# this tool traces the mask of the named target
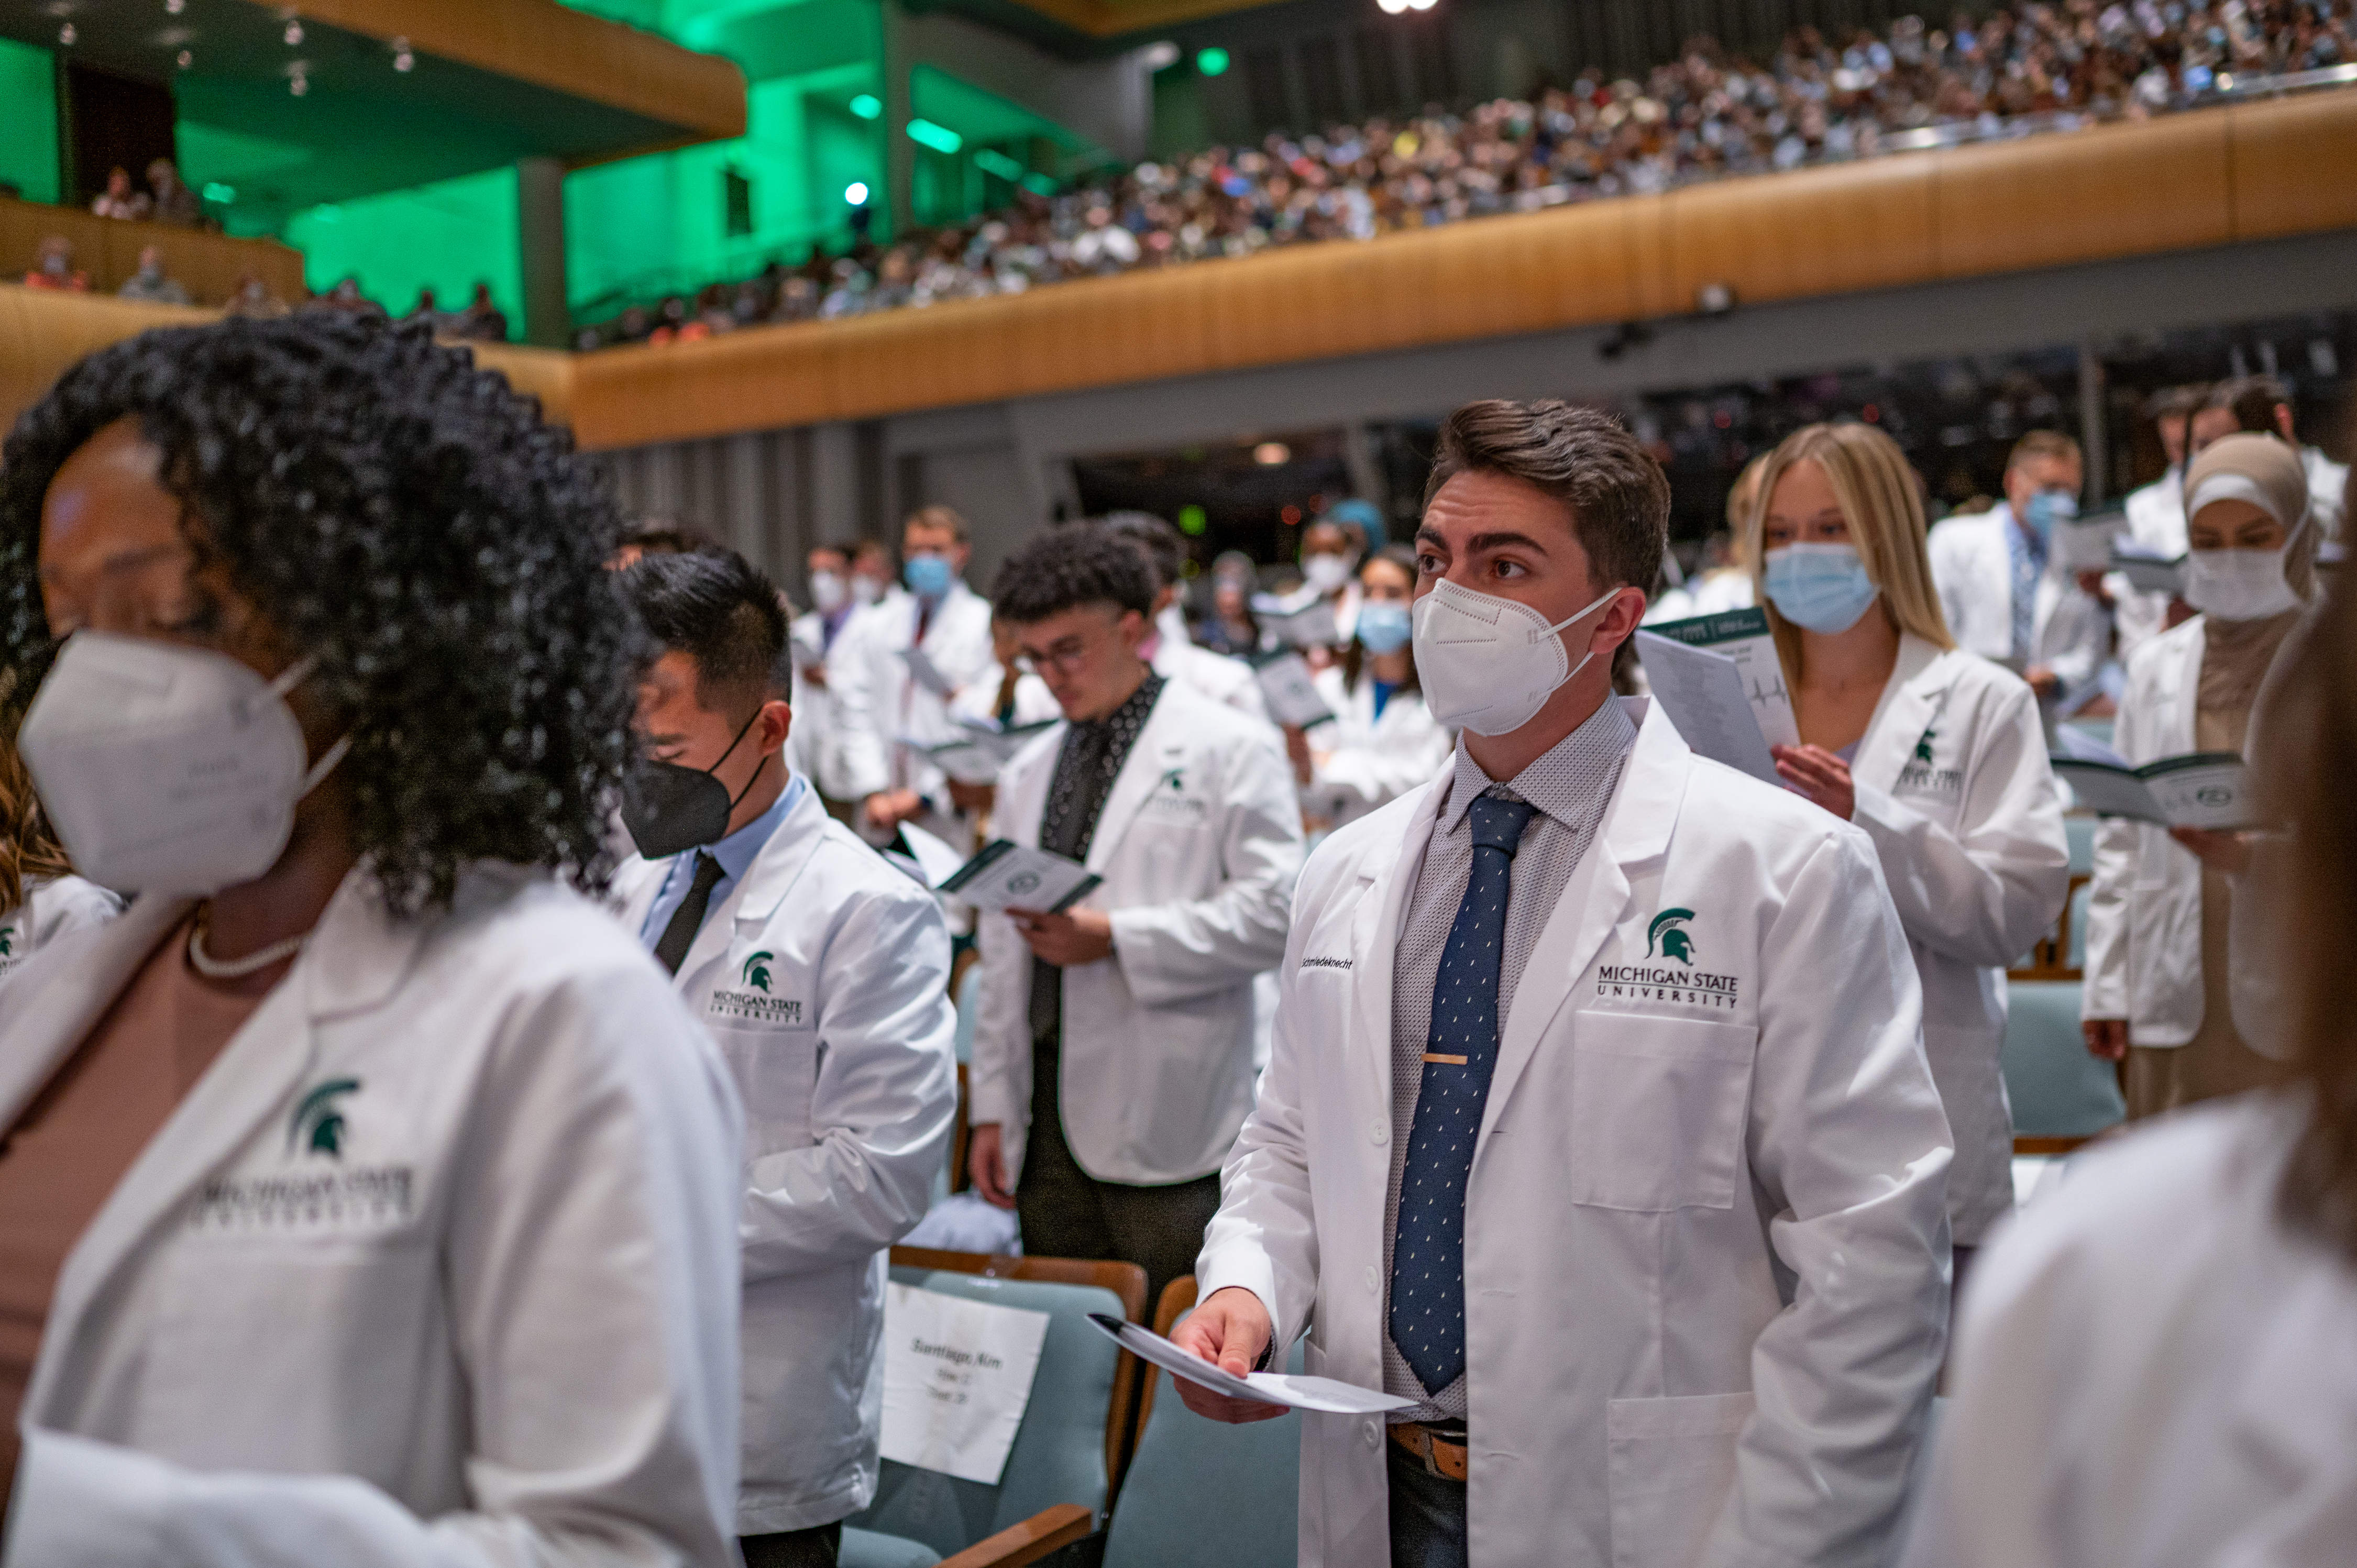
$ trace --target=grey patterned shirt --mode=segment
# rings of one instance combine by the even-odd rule
[[[1497,1009],[1501,1031],[1533,950],[1596,832],[1637,730],[1619,698],[1609,695],[1591,717],[1510,781],[1493,783],[1460,741],[1417,882],[1408,894],[1393,972],[1392,1023],[1393,1135],[1384,1226],[1384,1321],[1388,1323],[1388,1289],[1404,1169],[1418,1092],[1439,962],[1471,872],[1472,848],[1467,816],[1472,800],[1482,794],[1527,801],[1539,809],[1521,837],[1512,868]],[[1464,1375],[1430,1398],[1386,1333],[1383,1339],[1384,1391],[1426,1402],[1387,1418],[1395,1422],[1463,1422],[1469,1415]]]

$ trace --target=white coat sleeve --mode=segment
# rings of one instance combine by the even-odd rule
[[[1304,1103],[1304,1030],[1340,1027],[1330,1015],[1305,1020],[1298,987],[1302,945],[1318,922],[1319,868],[1316,864],[1304,875],[1302,896],[1282,964],[1270,1059],[1261,1079],[1257,1098],[1221,1172],[1222,1207],[1210,1223],[1197,1266],[1200,1299],[1229,1285],[1247,1289],[1260,1299],[1274,1325],[1272,1363],[1281,1368],[1285,1353],[1308,1327],[1318,1291],[1318,1254]]]
[[[2094,836],[2082,983],[2082,1019],[2126,1019],[2128,1015],[2127,904],[2140,855],[2141,835],[2138,823],[2123,818],[2104,818]],[[2114,735],[2114,748],[2132,762],[2142,762],[2143,736],[2150,700],[2149,681],[2140,673],[2148,664],[2141,659],[2131,664],[2128,683],[2120,703]]]
[[[1959,560],[1953,531],[1944,525],[1932,530],[1927,541],[1927,553],[1945,625],[1961,641],[1971,618],[1966,602],[1970,586],[1968,564]]]
[[[1418,723],[1405,734],[1371,736],[1368,744],[1339,748],[1327,757],[1305,795],[1317,805],[1338,814],[1345,805],[1370,812],[1432,779],[1449,760],[1455,745],[1448,732],[1422,712],[1421,697],[1396,693],[1391,701],[1416,703]]]
[[[956,1101],[953,1007],[947,992],[952,950],[939,903],[911,884],[906,896],[874,894],[856,899],[830,936],[820,981],[819,1068],[810,1114],[811,1145],[761,1155],[749,1162],[742,1228],[745,1276],[749,1282],[857,1261],[893,1244],[922,1218],[947,1153]]]
[[[420,1519],[378,1487],[350,1477],[196,1470],[107,1443],[30,1429],[9,1510],[6,1568],[118,1568],[135,1563],[199,1568],[726,1568],[737,1562],[737,1210],[742,1117],[724,1065],[658,973],[637,964],[564,984],[517,1005],[461,1157],[464,1193],[442,1245],[453,1350],[467,1369],[469,1509]]]
[[[1241,985],[1278,961],[1284,950],[1291,895],[1302,864],[1303,832],[1292,777],[1285,760],[1273,746],[1250,739],[1231,742],[1220,762],[1217,844],[1222,881],[1206,898],[1115,909],[1111,915],[1115,961],[1134,998],[1147,1008]]]
[[[971,1125],[999,1124],[1011,1134],[1027,1126],[1032,1090],[1032,1045],[1028,1016],[1031,957],[1028,947],[1006,915],[985,911],[976,916],[976,940],[981,972],[977,1019],[968,1068],[968,1119]],[[1009,794],[1008,773],[1002,771],[998,797],[1004,801]],[[1010,1188],[1016,1172],[1006,1173]]]
[[[882,648],[873,608],[858,613],[840,635],[827,666],[833,702],[834,762],[847,799],[856,802],[888,787],[890,782],[889,737],[883,733],[877,664],[892,655]]]
[[[1748,1143],[1774,1251],[1793,1277],[1790,1304],[1761,1330],[1751,1351],[1755,1408],[1738,1437],[1737,1479],[1704,1561],[1712,1568],[1868,1568],[1884,1561],[1943,1351],[1950,1239],[1945,1198],[1952,1140],[1920,1038],[1921,995],[1914,963],[1867,843],[1846,829],[1814,850],[1795,874],[1760,946],[1759,1028]]]
[[[1854,821],[1873,841],[1890,895],[1909,937],[1944,955],[1981,968],[2004,968],[2017,961],[2049,928],[2068,897],[2069,850],[2035,698],[2026,686],[2011,686],[1977,727],[1964,768],[1963,811],[1954,832],[1877,788],[1857,787]]]

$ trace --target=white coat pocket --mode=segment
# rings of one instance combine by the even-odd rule
[[[1754,1027],[1727,1022],[1583,1010],[1574,1015],[1568,1043],[1570,1123],[1565,1146],[1569,1165],[1566,1197],[1577,1204],[1639,1211],[1733,1207],[1756,1037]]]
[[[747,1159],[808,1147],[812,1144],[811,1115],[819,1069],[820,1036],[814,1028],[716,1026],[710,1030],[740,1090],[747,1116]]]
[[[1738,1435],[1754,1410],[1754,1395],[1743,1393],[1611,1401],[1608,1402],[1609,1484],[1612,1568],[1691,1568],[1701,1561],[1714,1525],[1735,1483]]]

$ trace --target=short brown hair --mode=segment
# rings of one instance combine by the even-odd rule
[[[2275,410],[2290,403],[2290,392],[2280,381],[2266,375],[2246,375],[2217,382],[2201,403],[2202,409],[2229,411],[2233,414],[2238,430],[2244,433],[2279,435]]]
[[[2059,431],[2040,429],[2029,432],[2018,439],[2008,455],[2007,468],[2008,472],[2029,462],[2043,458],[2051,458],[2080,464],[2083,461],[2079,443],[2073,438]]]
[[[945,505],[931,505],[920,509],[908,516],[903,522],[903,536],[909,527],[948,531],[955,542],[962,544],[969,542],[969,527],[967,521],[958,511]]]
[[[1652,589],[1666,549],[1670,486],[1658,462],[1611,413],[1556,400],[1524,402],[1484,399],[1456,409],[1441,426],[1438,450],[1423,496],[1426,506],[1447,481],[1461,473],[1487,473],[1522,481],[1565,504],[1597,584]]]

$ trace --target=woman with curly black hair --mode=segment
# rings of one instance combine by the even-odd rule
[[[0,1469],[11,1563],[218,1565],[732,1563],[738,1115],[722,1067],[646,954],[576,888],[603,884],[608,807],[625,760],[637,634],[602,563],[617,533],[611,503],[534,406],[422,330],[309,313],[151,333],[83,360],[22,419],[0,457],[0,654],[37,692],[22,721],[21,751],[67,849],[94,879],[140,895],[114,924],[51,944],[0,986]]]

